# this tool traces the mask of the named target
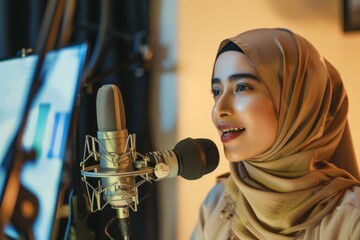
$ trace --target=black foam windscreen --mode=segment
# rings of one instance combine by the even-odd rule
[[[190,180],[194,180],[200,178],[204,175],[209,173],[216,169],[218,165],[219,161],[219,153],[217,147],[215,143],[208,139],[198,139],[186,138],[175,145],[174,151],[177,155],[179,166],[179,175],[186,179]]]

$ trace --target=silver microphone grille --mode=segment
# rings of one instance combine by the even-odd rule
[[[114,85],[103,85],[98,91],[96,101],[96,107],[97,119],[98,131],[116,131],[121,130],[126,128],[125,116],[124,111],[124,106],[121,94],[119,88]]]

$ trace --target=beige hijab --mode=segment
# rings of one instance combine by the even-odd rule
[[[277,136],[275,143],[271,149],[259,156],[237,163],[230,164],[231,173],[226,190],[237,203],[236,213],[238,217],[232,224],[234,233],[242,238],[275,239],[292,239],[302,233],[303,230],[315,227],[335,206],[347,188],[360,184],[356,179],[359,173],[357,169],[356,161],[352,147],[341,147],[342,152],[336,151],[339,146],[353,146],[348,130],[347,122],[348,100],[340,76],[337,71],[328,61],[321,57],[315,48],[306,40],[300,36],[285,29],[258,29],[243,33],[233,38],[225,40],[221,43],[219,51],[230,41],[239,46],[257,71],[259,77],[264,82],[272,97],[277,112],[279,124]],[[353,176],[346,171],[333,165],[330,161],[340,162],[344,168],[349,167],[354,167]]]

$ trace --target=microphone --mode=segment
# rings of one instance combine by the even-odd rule
[[[176,144],[173,150],[157,151],[146,154],[149,160],[155,166],[154,168],[155,180],[175,177],[179,175],[184,178],[190,180],[195,180],[201,178],[202,176],[211,172],[217,168],[219,161],[219,153],[215,143],[208,139],[199,138],[199,139],[186,138]]]
[[[105,156],[106,157],[100,158],[100,173],[118,173],[133,172],[133,163],[131,158],[125,154],[128,135],[125,122],[125,114],[123,102],[120,90],[114,85],[103,85],[98,91],[96,101],[97,126],[98,125],[97,137],[103,148],[99,148],[100,155]],[[128,205],[133,202],[134,191],[135,181],[134,177],[130,176],[120,177],[113,177],[101,178],[102,186],[105,190],[103,193],[103,199],[111,205],[116,210],[118,222],[124,239],[128,239],[131,233],[129,209]]]
[[[86,137],[83,161],[80,161],[82,180],[85,184],[92,213],[102,209],[108,204],[116,210],[119,226],[124,239],[130,239],[131,232],[129,207],[136,212],[139,203],[138,196],[138,187],[147,182],[180,176],[186,179],[191,180],[199,179],[204,175],[213,171],[217,168],[219,161],[219,153],[216,145],[213,141],[203,138],[186,138],[177,143],[173,150],[165,150],[150,152],[144,155],[136,151],[135,144],[135,134],[129,134],[126,128],[124,107],[122,97],[119,88],[114,85],[103,85],[98,91],[96,101],[96,108],[98,129],[97,138],[87,135]],[[91,158],[100,164],[86,165]],[[93,178],[98,178],[102,181],[88,181],[86,177]],[[137,176],[141,177],[139,182],[135,182]]]

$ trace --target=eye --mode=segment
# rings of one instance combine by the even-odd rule
[[[253,87],[245,83],[240,83],[236,85],[235,92],[239,92],[253,90]]]
[[[211,92],[214,98],[221,94],[221,91],[219,89],[213,88],[212,87]]]

